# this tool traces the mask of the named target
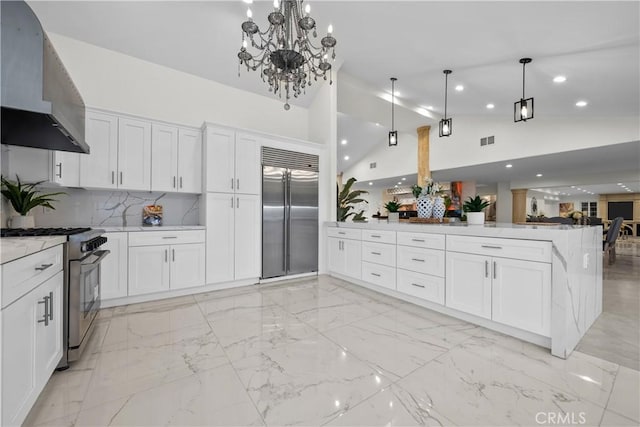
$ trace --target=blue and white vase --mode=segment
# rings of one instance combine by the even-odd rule
[[[439,197],[436,197],[433,203],[433,207],[432,214],[433,212],[433,217],[441,221],[443,220],[446,209],[445,205],[444,200],[442,197],[438,196]]]
[[[418,217],[421,218],[431,218],[432,214],[434,203],[433,199],[427,195],[420,195],[417,201]]]

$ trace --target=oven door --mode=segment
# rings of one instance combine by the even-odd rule
[[[70,350],[79,349],[100,307],[100,265],[102,261],[110,252],[109,250],[100,250],[93,252],[82,259],[70,261],[69,292],[69,338],[68,345]]]

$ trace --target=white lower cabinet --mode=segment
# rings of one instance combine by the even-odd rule
[[[6,426],[21,425],[62,357],[63,297],[63,271],[59,272],[1,310],[2,344],[1,425]]]
[[[359,240],[344,239],[342,238],[328,237],[328,251],[329,271],[353,278],[358,279],[362,279],[362,242]]]
[[[551,264],[511,259],[494,258],[492,268],[493,273],[492,296],[492,320],[524,330],[545,336],[550,336],[551,328]]]
[[[445,279],[442,277],[438,277],[398,268],[397,271],[397,291],[419,298],[439,304],[444,305],[445,301]]]
[[[108,241],[100,248],[112,251],[102,262],[100,268],[101,299],[105,301],[110,299],[126,297],[128,294],[127,278],[128,252],[128,232],[104,233]]]
[[[491,257],[472,254],[447,252],[446,257],[446,292],[445,305],[451,308],[485,318],[491,319],[491,282],[490,269]]]
[[[128,277],[129,287],[128,296],[160,292],[169,290],[170,278],[169,250],[171,246],[151,246],[129,247],[129,272]]]
[[[396,268],[364,261],[362,263],[362,280],[386,288],[396,290]]]
[[[205,280],[205,243],[189,244],[171,246],[170,289],[178,289],[195,287],[203,285]]]

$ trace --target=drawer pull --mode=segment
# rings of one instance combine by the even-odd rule
[[[44,312],[43,318],[37,321],[39,323],[44,323],[47,327],[49,323],[49,316],[50,318],[49,311],[49,296],[44,296],[42,301],[38,301],[38,304],[44,304],[45,309]]]
[[[179,237],[175,236],[163,236],[162,239],[176,239]]]
[[[485,261],[485,278],[488,278],[489,276],[489,262],[487,261]]]
[[[426,241],[423,239],[417,239],[413,238],[412,241],[415,242],[419,242],[423,243]]]
[[[425,285],[420,285],[415,283],[411,283],[411,285],[417,287],[421,288],[425,288]]]
[[[382,253],[376,252],[371,252],[371,254],[380,256],[381,254]]]
[[[372,238],[381,238],[381,235],[371,235]]]
[[[376,273],[372,273],[370,274],[376,277],[381,277],[381,275]]]
[[[412,261],[421,262],[425,262],[425,260],[423,259],[412,258]]]
[[[346,235],[346,232],[338,232],[339,235]]]
[[[493,263],[493,279],[496,279],[497,277],[496,278],[497,264],[495,260]]]
[[[39,271],[43,271],[53,266],[53,263],[49,263],[51,264],[43,264],[39,267],[35,267],[35,270]]]
[[[502,249],[502,247],[500,246],[485,245],[481,245],[482,248],[495,249]]]

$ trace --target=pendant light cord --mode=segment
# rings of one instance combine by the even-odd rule
[[[522,99],[525,99],[525,70],[526,62],[523,62],[523,88]]]
[[[447,117],[447,99],[448,81],[448,73],[445,73],[445,103],[444,118],[446,121]]]
[[[394,87],[396,78],[391,78],[392,86],[392,131],[395,131],[394,118],[394,110],[395,98],[395,94]]]

